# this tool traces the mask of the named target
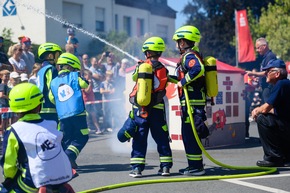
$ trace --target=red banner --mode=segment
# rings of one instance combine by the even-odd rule
[[[238,61],[239,63],[255,61],[256,58],[255,53],[254,47],[252,39],[250,32],[250,29],[248,23],[247,14],[246,10],[239,10],[241,11],[236,11],[236,18],[237,38],[238,48]]]

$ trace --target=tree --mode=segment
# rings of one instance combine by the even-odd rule
[[[191,2],[187,4],[183,10],[183,13],[188,16],[187,24],[196,26],[200,30],[202,37],[200,44],[200,49],[204,56],[211,55],[222,61],[224,61],[230,64],[235,65],[235,46],[231,43],[235,34],[235,25],[234,16],[235,10],[245,9],[249,7],[255,17],[259,17],[261,13],[261,8],[267,6],[269,2],[274,2],[274,0],[257,1],[247,0],[226,0],[228,1],[220,0],[191,0]]]
[[[4,28],[2,31],[2,35],[0,35],[4,38],[4,42],[2,48],[3,46],[3,52],[6,53],[7,53],[9,48],[13,43],[11,40],[11,38],[13,34],[12,30],[10,28],[8,29],[9,28]]]
[[[272,50],[277,56],[283,60],[290,61],[290,33],[289,29],[290,23],[290,18],[289,14],[290,10],[290,4],[289,0],[276,0],[274,4],[270,3],[267,9],[263,8],[262,10],[262,14],[259,20],[259,24],[258,31],[259,36],[265,37],[269,43],[269,45]]]

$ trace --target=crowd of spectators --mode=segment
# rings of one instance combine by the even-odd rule
[[[67,31],[68,36],[67,37],[63,47],[66,52],[76,55],[81,60],[81,69],[80,74],[90,82],[90,87],[83,92],[83,96],[85,100],[88,113],[88,123],[89,129],[97,134],[102,134],[105,132],[110,132],[118,128],[123,120],[119,120],[124,116],[125,108],[124,100],[125,80],[126,69],[130,62],[125,58],[120,61],[117,61],[113,52],[108,51],[104,52],[98,56],[97,55],[89,57],[87,53],[79,55],[77,48],[79,43],[77,38],[73,29],[68,28]],[[0,87],[0,108],[4,110],[1,111],[1,131],[2,131],[17,120],[13,113],[9,112],[3,112],[9,107],[8,102],[8,94],[12,87],[21,82],[29,82],[37,85],[37,73],[42,66],[37,61],[32,51],[31,39],[26,36],[19,36],[19,42],[10,46],[7,53],[4,53],[3,44],[4,38],[0,36],[0,77],[2,81]]]

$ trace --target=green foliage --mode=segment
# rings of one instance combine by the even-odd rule
[[[106,36],[107,41],[108,41],[116,45],[121,45],[128,37],[127,33],[126,32],[122,32],[110,31]],[[109,48],[107,44],[106,47],[107,48]]]
[[[9,28],[10,29],[4,28],[2,32],[2,37],[7,40],[11,40],[11,38],[13,34],[12,30],[13,29]]]
[[[13,43],[11,39],[11,38],[13,34],[12,30],[10,29],[4,28],[2,31],[2,35],[1,35],[4,39],[3,48],[3,52],[6,53],[7,53],[9,48]]]
[[[290,33],[289,29],[290,23],[290,18],[289,14],[290,8],[290,4],[288,0],[276,0],[276,4],[269,4],[266,10],[264,7],[262,10],[262,14],[259,21],[259,26],[258,28],[260,36],[262,36],[266,38],[269,43],[269,46],[276,55],[280,58],[286,61],[290,61]]]
[[[116,46],[129,53],[127,49],[123,49],[122,46],[128,40],[128,36],[126,32],[122,32],[110,31],[106,36],[106,41],[107,41],[113,45]],[[115,50],[115,49],[108,45],[105,45],[103,51],[110,51],[114,53],[115,57],[117,60],[118,61],[122,60],[125,56],[126,57],[124,54],[120,52]]]
[[[105,45],[106,44],[102,42],[97,39],[91,39],[93,40],[89,43],[87,52],[86,52],[90,57],[99,55],[99,54],[103,53]],[[101,39],[105,39],[105,34],[98,34],[98,35]]]
[[[144,59],[144,55],[142,51],[142,47],[143,43],[146,39],[145,37],[130,37],[132,38],[128,38],[124,43],[120,45],[120,48],[125,51],[132,56],[136,58],[136,60],[143,59]],[[131,63],[134,64],[137,62],[132,60]],[[129,59],[129,58],[124,55],[121,57],[125,57]]]

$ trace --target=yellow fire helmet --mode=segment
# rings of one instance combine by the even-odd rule
[[[43,95],[39,88],[35,85],[31,83],[21,83],[12,88],[12,89],[9,94],[9,102],[10,108],[13,112],[18,113],[26,112],[31,110],[35,108],[40,104],[43,103]]]
[[[74,55],[70,53],[64,53],[60,55],[57,62],[58,65],[68,65],[75,69],[76,69],[80,70],[81,68],[80,60]]]
[[[60,52],[61,55],[62,51],[62,50],[60,46],[54,43],[43,43],[45,44],[41,44],[38,49],[38,56],[41,60],[43,58],[43,54],[46,52]]]
[[[151,37],[147,39],[143,44],[142,48],[142,52],[144,52],[148,50],[152,51],[163,52],[165,51],[165,44],[163,39],[159,37]]]
[[[187,25],[188,26],[183,26],[176,30],[176,32],[174,34],[172,39],[175,41],[179,40],[180,39],[185,39],[195,42],[200,42],[201,36],[200,32],[195,26],[191,26]]]

